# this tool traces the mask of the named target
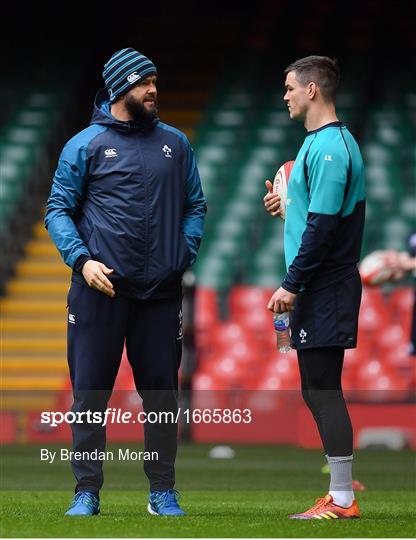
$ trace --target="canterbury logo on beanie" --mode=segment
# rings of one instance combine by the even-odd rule
[[[128,91],[130,87],[142,80],[150,75],[156,75],[157,71],[155,65],[148,58],[132,48],[126,48],[114,53],[109,60],[104,66],[103,77],[105,85],[110,97],[110,101],[113,102],[124,93]]]

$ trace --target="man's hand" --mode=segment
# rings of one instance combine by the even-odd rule
[[[92,260],[88,260],[84,265],[82,269],[82,273],[87,283],[90,287],[95,289],[113,298],[115,295],[113,285],[106,276],[110,274],[115,270],[107,268],[104,264],[97,261]]]
[[[273,216],[280,215],[280,196],[273,192],[273,185],[270,180],[266,180],[265,184],[267,189],[267,193],[263,199],[265,208],[268,213]]]
[[[285,288],[280,287],[273,295],[270,300],[268,304],[268,309],[274,312],[279,313],[289,312],[289,311],[293,310],[293,305],[297,295],[289,292],[284,289]]]

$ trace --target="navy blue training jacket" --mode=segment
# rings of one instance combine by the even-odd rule
[[[82,274],[76,271],[76,262],[88,257],[103,263],[115,271],[108,277],[114,284],[116,295],[142,299],[174,297],[180,293],[182,274],[187,267],[195,262],[203,231],[206,204],[192,148],[182,132],[156,119],[151,128],[145,130],[133,122],[118,121],[111,114],[106,90],[102,90],[97,94],[91,125],[73,137],[65,146],[60,156],[47,205],[45,225],[66,264],[74,269],[72,280],[86,284]]]

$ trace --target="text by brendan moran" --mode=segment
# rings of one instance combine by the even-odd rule
[[[90,451],[73,451],[68,449],[62,448],[58,451],[53,451],[43,448],[40,451],[40,459],[49,463],[54,463],[55,460],[66,461],[86,461],[90,460],[95,461],[113,461],[117,460],[122,461],[157,461],[159,458],[158,452],[154,451],[150,452],[146,451],[137,451],[126,448],[119,448],[118,452],[110,451],[98,451],[97,449]]]

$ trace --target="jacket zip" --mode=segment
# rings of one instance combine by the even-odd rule
[[[143,172],[143,178],[145,194],[145,246],[144,269],[144,282],[146,287],[148,282],[149,250],[149,216],[150,212],[149,199],[147,177],[147,173],[144,160],[139,137],[137,137],[137,142],[138,152],[141,160]]]

